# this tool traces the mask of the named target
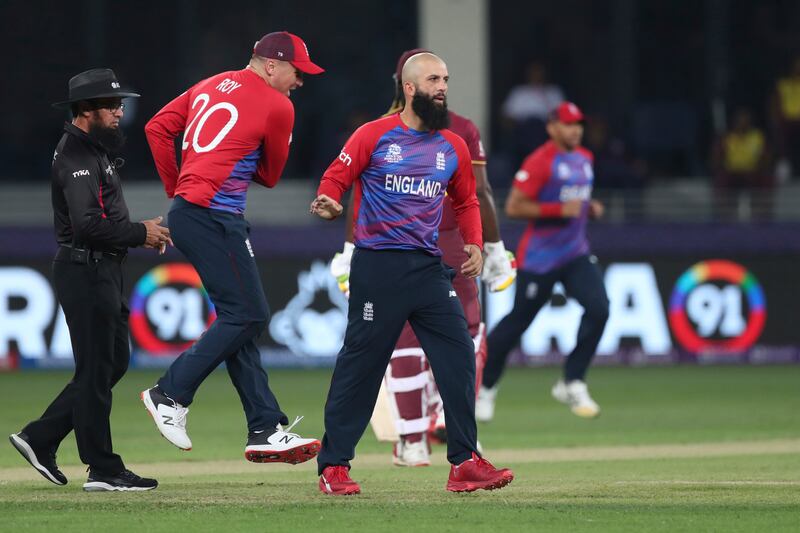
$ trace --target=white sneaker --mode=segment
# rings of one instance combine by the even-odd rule
[[[586,383],[580,380],[574,380],[567,383],[560,379],[552,388],[551,393],[554,399],[569,406],[574,414],[580,417],[587,418],[592,418],[597,417],[600,413],[600,409],[597,403],[590,397]]]
[[[321,444],[319,440],[311,438],[303,438],[290,431],[304,416],[298,416],[292,424],[284,430],[280,424],[276,425],[277,430],[271,433],[267,430],[250,433],[245,450],[245,458],[249,461],[258,463],[281,462],[296,464],[302,463],[315,457],[320,450]]]
[[[487,388],[481,385],[477,395],[475,407],[475,417],[478,422],[489,422],[493,419],[495,407],[495,401],[498,391],[498,387]]]
[[[153,419],[161,435],[178,448],[187,451],[191,450],[192,444],[186,430],[186,419],[189,409],[176,402],[167,396],[157,387],[153,387],[142,392],[140,396],[147,410]]]
[[[430,466],[430,459],[428,446],[424,439],[416,442],[407,442],[402,438],[394,444],[393,464],[397,466]]]

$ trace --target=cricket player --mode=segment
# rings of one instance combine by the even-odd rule
[[[446,428],[441,399],[421,345],[409,323],[406,323],[393,353],[385,378],[386,402],[377,404],[387,406],[380,412],[378,406],[373,416],[373,425],[379,438],[395,440],[393,447],[393,463],[398,466],[426,466],[430,464],[430,442],[446,442]],[[516,270],[500,236],[492,191],[486,173],[486,158],[479,131],[472,121],[449,110],[448,115],[448,129],[464,139],[469,149],[482,221],[485,256],[481,277],[491,292],[503,290],[512,284],[516,275]],[[482,322],[478,290],[476,282],[457,272],[452,284],[461,302],[475,348],[476,366],[476,389],[480,386],[486,357],[486,343],[485,326]],[[446,197],[443,203],[443,212],[438,242],[444,264],[460,265],[467,259],[450,198]],[[349,290],[350,263],[353,249],[353,224],[347,224],[344,250],[336,255],[331,263],[331,270],[345,291]],[[385,116],[401,112],[406,103],[402,85],[402,67],[411,56],[430,50],[418,48],[406,51],[400,56],[393,78],[395,82],[395,97]],[[381,434],[379,417],[386,418],[394,426],[388,436]],[[348,221],[353,219],[353,201],[348,207]]]
[[[343,347],[338,356],[325,408],[325,434],[318,459],[319,487],[323,493],[345,495],[361,492],[358,484],[349,477],[350,460],[371,416],[381,381],[406,320],[410,323],[429,360],[443,400],[448,426],[448,460],[452,463],[447,491],[491,490],[509,484],[514,474],[508,469],[498,470],[478,454],[474,412],[475,356],[463,309],[451,282],[456,272],[443,264],[437,242],[445,191],[450,197],[463,240],[466,259],[460,266],[461,274],[473,279],[482,271],[482,230],[469,151],[463,139],[445,128],[448,115],[446,104],[448,73],[445,63],[432,53],[421,53],[408,58],[402,70],[402,84],[407,105],[398,113],[363,125],[349,139],[336,160],[327,169],[309,210],[328,220],[343,214],[340,200],[344,192],[355,182],[355,250],[352,260],[348,324]]]
[[[508,217],[530,220],[519,244],[517,255],[519,266],[514,307],[496,326],[488,337],[489,355],[477,401],[476,416],[480,421],[489,421],[493,417],[497,386],[509,353],[540,310],[550,299],[555,282],[561,282],[569,295],[584,307],[575,348],[565,361],[563,378],[552,387],[553,398],[569,406],[574,414],[586,418],[598,417],[600,408],[588,393],[585,376],[603,332],[609,313],[609,304],[597,259],[591,255],[586,233],[587,218],[600,218],[603,213],[603,204],[591,198],[594,178],[592,153],[581,146],[584,115],[574,103],[564,102],[553,112],[546,128],[551,139],[527,157],[516,175],[505,207]]]
[[[170,366],[155,387],[141,392],[141,397],[162,435],[177,447],[189,451],[193,445],[186,431],[187,410],[203,380],[223,361],[240,398],[247,418],[248,435],[245,454],[247,461],[300,463],[315,457],[321,443],[316,439],[304,438],[289,431],[302,417],[285,429],[288,420],[270,389],[256,342],[268,323],[269,311],[249,238],[250,226],[244,218],[247,188],[252,181],[270,188],[278,183],[288,155],[295,113],[289,93],[303,85],[303,75],[324,72],[311,61],[305,43],[298,37],[285,31],[267,34],[255,44],[250,61],[244,69],[220,73],[198,83],[166,105],[147,123],[146,134],[160,176],[169,197],[174,198],[168,221],[175,245],[197,270],[218,314],[210,328]],[[182,133],[182,165],[177,167],[174,140]]]

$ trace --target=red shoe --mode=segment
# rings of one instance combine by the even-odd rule
[[[473,453],[472,458],[457,465],[451,465],[451,470],[446,487],[447,491],[458,492],[470,492],[478,489],[491,490],[502,488],[510,483],[514,478],[513,472],[508,469],[497,469],[488,461]]]
[[[338,465],[336,466],[329,466],[324,469],[320,477],[319,486],[320,490],[325,494],[340,495],[352,495],[360,493],[360,488],[358,484],[349,477],[349,469],[345,466]]]

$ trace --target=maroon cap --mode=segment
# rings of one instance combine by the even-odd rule
[[[275,32],[263,36],[254,46],[253,52],[258,55],[263,57],[290,62],[295,68],[307,74],[318,74],[324,72],[324,69],[313,63],[310,59],[307,46],[302,39],[295,35],[285,31]]]
[[[402,71],[403,67],[408,59],[414,55],[421,53],[432,53],[431,51],[423,48],[416,48],[414,49],[408,50],[403,53],[398,60],[396,71],[394,77],[396,81],[400,81],[402,76]]]
[[[551,112],[550,119],[555,121],[559,121],[567,124],[580,122],[584,121],[584,115],[580,109],[572,102],[564,101],[556,109]]]

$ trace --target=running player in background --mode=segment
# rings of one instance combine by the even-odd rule
[[[364,124],[348,140],[339,155],[325,171],[310,211],[328,220],[342,215],[341,197],[355,183],[356,223],[348,323],[343,346],[338,355],[325,407],[325,434],[318,459],[319,487],[323,493],[343,495],[360,493],[360,486],[349,477],[350,461],[370,419],[390,357],[406,321],[410,322],[427,355],[440,390],[448,420],[447,459],[452,464],[446,489],[455,492],[498,489],[513,481],[512,471],[493,467],[477,450],[477,431],[474,418],[475,380],[474,346],[460,302],[451,282],[456,271],[444,264],[437,244],[445,192],[449,193],[464,245],[465,261],[458,266],[465,277],[476,278],[482,270],[482,230],[470,155],[464,139],[445,128],[447,121],[446,101],[448,76],[446,64],[433,54],[421,53],[410,57],[402,69],[402,86],[408,103],[401,112]]]
[[[429,466],[429,441],[442,442],[446,440],[445,422],[441,399],[423,350],[409,323],[406,323],[393,353],[384,383],[389,402],[379,403],[372,421],[381,440],[394,440],[393,463],[399,466]],[[496,210],[486,171],[486,159],[479,131],[472,121],[449,110],[449,129],[465,140],[470,153],[472,168],[476,182],[476,194],[480,204],[480,210],[486,256],[482,276],[490,291],[503,290],[513,283],[516,273],[499,233]],[[474,341],[476,358],[476,390],[480,385],[486,357],[485,325],[481,321],[481,312],[476,281],[458,273],[452,283],[462,304],[470,333]],[[447,196],[444,201],[442,221],[439,227],[439,248],[442,252],[444,264],[454,266],[462,264],[466,259],[463,240],[459,232],[451,200]],[[346,224],[346,240],[343,252],[336,254],[331,264],[331,270],[345,292],[349,289],[350,260],[353,249],[353,223]],[[385,117],[402,111],[406,103],[401,80],[403,66],[410,57],[429,50],[418,48],[404,52],[398,60],[395,75],[395,97]],[[381,417],[389,418],[394,427],[385,435],[378,427]],[[347,221],[354,221],[353,201],[348,206]]]
[[[574,103],[564,102],[553,113],[546,128],[551,139],[526,158],[516,175],[505,207],[508,217],[530,220],[517,251],[519,266],[514,307],[497,325],[488,337],[489,355],[476,405],[476,419],[486,422],[493,418],[497,386],[509,353],[516,345],[539,311],[550,300],[555,282],[562,282],[568,296],[575,298],[585,309],[579,328],[576,346],[565,362],[563,379],[559,380],[552,389],[553,398],[569,406],[574,414],[588,419],[597,416],[601,410],[588,393],[585,376],[603,332],[608,316],[609,303],[596,257],[591,255],[586,235],[587,219],[601,217],[604,209],[600,202],[591,199],[593,180],[593,154],[581,146],[584,115]]]
[[[220,73],[198,83],[166,105],[146,125],[147,140],[168,196],[174,200],[167,220],[176,246],[196,268],[217,312],[216,322],[186,351],[176,359],[154,387],[142,392],[141,397],[163,437],[184,451],[193,447],[185,428],[188,408],[204,379],[223,361],[240,398],[247,418],[248,435],[245,456],[248,461],[299,463],[315,457],[321,442],[289,433],[291,427],[280,426],[289,422],[270,389],[256,342],[268,323],[269,311],[249,238],[249,224],[244,218],[247,188],[252,180],[271,189],[279,182],[288,154],[295,116],[289,93],[303,85],[303,74],[318,74],[324,71],[310,60],[304,41],[288,32],[273,32],[256,42],[249,62],[245,69]],[[181,166],[177,165],[174,141],[183,132]]]

